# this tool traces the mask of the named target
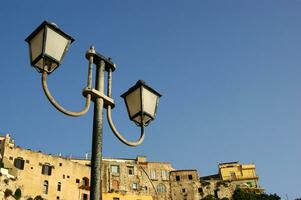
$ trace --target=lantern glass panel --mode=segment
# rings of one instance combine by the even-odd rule
[[[41,57],[39,61],[35,64],[35,66],[42,70],[43,70],[44,66],[44,59]]]
[[[30,43],[31,60],[32,63],[38,56],[40,56],[43,52],[43,41],[44,29],[42,29],[36,36],[31,39],[29,43]]]
[[[153,119],[155,116],[156,108],[157,104],[158,96],[149,90],[143,87],[142,88],[142,96],[143,104],[142,102],[143,108],[143,112],[145,112],[151,116]]]
[[[141,111],[141,91],[139,86],[138,88],[133,91],[126,96],[125,99],[127,106],[130,118],[134,117],[133,116]]]
[[[153,120],[150,116],[143,114],[143,123],[144,125],[148,125],[151,120]],[[137,123],[137,125],[141,126],[142,124],[141,115],[137,115],[134,119],[133,117],[133,121]]]
[[[70,42],[70,40],[48,27],[47,28],[47,32],[45,50],[45,54],[46,54],[57,61],[59,63],[60,63],[67,48]]]

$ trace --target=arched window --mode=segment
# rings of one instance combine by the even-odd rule
[[[89,186],[89,179],[86,177],[84,177],[83,180],[83,186]]]
[[[57,189],[57,191],[61,191],[61,182],[58,182]]]
[[[162,193],[166,192],[166,188],[164,184],[161,184],[157,185],[157,191],[158,193]]]
[[[49,184],[47,180],[45,180],[43,186],[43,192],[44,194],[48,194],[48,190]]]
[[[14,166],[19,169],[23,170],[24,168],[24,164],[25,162],[23,158],[19,157],[17,158],[15,158],[14,162]]]
[[[48,163],[46,163],[42,165],[42,174],[47,175],[49,175],[50,176],[52,172],[52,166]]]

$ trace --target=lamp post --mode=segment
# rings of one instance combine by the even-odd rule
[[[90,200],[102,200],[101,183],[101,175],[103,120],[103,108],[107,109],[107,120],[112,131],[120,141],[129,146],[136,146],[141,144],[144,138],[144,129],[155,117],[158,103],[161,96],[158,92],[153,89],[140,80],[132,87],[128,91],[121,95],[124,99],[130,119],[141,129],[141,134],[139,140],[132,142],[127,140],[123,136],[116,128],[112,119],[111,112],[115,105],[112,96],[112,73],[116,68],[115,64],[110,59],[96,52],[92,45],[86,53],[86,57],[89,61],[88,70],[88,78],[87,85],[83,90],[82,94],[86,98],[86,102],[82,111],[76,112],[70,111],[65,109],[55,101],[48,88],[47,83],[47,75],[51,74],[54,70],[58,68],[69,46],[74,40],[72,37],[62,31],[56,24],[45,21],[40,25],[24,40],[29,43],[30,63],[38,72],[42,74],[42,85],[45,95],[53,106],[61,112],[70,116],[80,116],[86,114],[89,109],[92,100],[94,104],[92,146],[90,196]],[[93,65],[96,65],[95,88],[92,87],[92,73]],[[107,71],[107,94],[104,93],[105,73]]]

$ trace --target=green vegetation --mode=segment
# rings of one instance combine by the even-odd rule
[[[203,198],[201,199],[204,200],[217,200],[217,198],[216,198],[212,195],[208,195]]]
[[[33,199],[36,200],[44,200],[40,195],[38,196],[37,196]]]
[[[209,186],[210,184],[210,182],[202,181],[201,182],[202,187]]]
[[[0,168],[4,168],[4,165],[2,161],[0,161]]]
[[[221,186],[228,187],[229,185],[229,181],[219,181],[216,183],[216,187],[219,188]]]
[[[14,194],[15,199],[18,200],[21,198],[22,194],[21,189],[19,188],[17,188]]]
[[[233,200],[281,200],[281,198],[276,194],[269,194],[271,195],[265,194],[257,194],[253,192],[249,192],[243,191],[244,190],[237,188],[239,189],[236,189],[233,195]]]
[[[281,200],[281,198],[276,194],[269,194],[271,195],[265,194],[257,194],[253,192],[247,192],[243,190],[238,188],[239,189],[236,189],[233,195],[232,200]],[[201,199],[204,200],[229,200],[228,198],[224,198],[220,199],[215,197],[212,195],[208,195],[205,197]],[[295,199],[298,200],[300,199]]]

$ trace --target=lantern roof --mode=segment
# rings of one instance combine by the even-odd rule
[[[153,93],[157,95],[159,97],[163,96],[162,95],[154,89],[149,86],[145,83],[146,82],[142,80],[138,80],[135,85],[128,89],[128,91],[127,91],[120,96],[123,98],[124,98],[129,94],[139,87],[142,86],[149,90]]]
[[[62,31],[55,23],[51,22],[45,20],[45,21],[36,28],[25,40],[26,42],[30,42],[31,39],[42,29],[43,29],[43,27],[47,26],[51,28],[59,34],[62,35],[67,38],[71,41],[71,43],[75,41],[76,40],[69,35]]]

